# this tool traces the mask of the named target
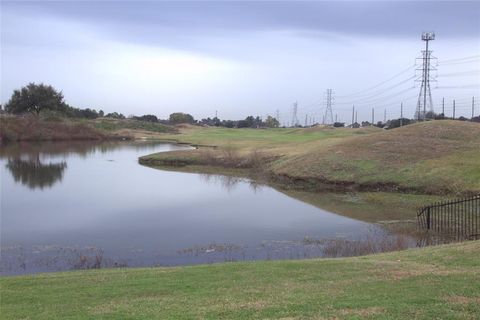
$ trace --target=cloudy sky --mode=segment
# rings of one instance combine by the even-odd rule
[[[77,107],[102,109],[106,112],[118,111],[128,115],[154,114],[163,118],[176,111],[188,112],[199,118],[214,116],[217,109],[219,118],[239,119],[251,114],[263,116],[279,112],[281,122],[286,124],[292,120],[292,103],[298,100],[298,117],[303,124],[306,115],[318,121],[324,113],[324,91],[331,87],[335,93],[334,113],[343,121],[350,122],[352,105],[356,106],[359,121],[371,119],[371,109],[375,108],[376,120],[382,120],[386,109],[388,119],[400,116],[400,103],[404,102],[404,111],[407,116],[413,116],[420,84],[415,82],[415,62],[425,45],[420,38],[422,31],[435,31],[437,39],[429,44],[438,60],[437,82],[432,84],[432,92],[436,111],[441,111],[442,96],[446,98],[446,113],[451,112],[452,99],[457,99],[457,115],[471,113],[471,99],[475,94],[480,101],[480,2],[402,2],[386,1],[244,2],[76,1],[1,1],[1,101],[5,104],[14,89],[31,82],[44,82],[62,90],[67,102]],[[476,114],[480,113],[480,102]]]

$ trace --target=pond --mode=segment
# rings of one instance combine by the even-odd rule
[[[249,180],[160,170],[138,164],[138,157],[146,154],[188,148],[180,145],[150,142],[57,142],[36,144],[14,144],[2,147],[0,155],[1,187],[1,273],[5,275],[106,267],[164,266],[260,259],[289,259],[324,256],[324,246],[318,245],[322,239],[355,239],[380,228],[378,226],[328,212],[290,197],[270,187],[258,185]]]

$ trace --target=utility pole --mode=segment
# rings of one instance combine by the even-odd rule
[[[401,104],[401,108],[400,112],[401,110],[400,115],[401,113],[400,118],[400,126],[403,126],[403,101]]]
[[[372,108],[372,125],[374,125],[374,108]]]
[[[445,99],[443,96],[442,101],[442,113],[444,117],[445,115]]]
[[[325,93],[325,104],[326,108],[324,118],[324,120],[322,124],[333,124],[333,114],[332,107],[334,103],[334,97],[333,95],[334,93],[332,89],[327,89]]]
[[[453,101],[453,120],[455,120],[455,98]]]
[[[422,57],[417,59],[422,59],[422,69],[416,69],[422,71],[421,79],[417,77],[416,81],[421,82],[421,85],[417,103],[417,108],[416,112],[418,121],[425,120],[427,112],[427,94],[429,98],[429,111],[433,111],[433,105],[430,87],[430,82],[436,81],[434,77],[435,75],[431,76],[430,72],[436,70],[435,68],[431,66],[431,60],[436,58],[431,56],[432,51],[429,48],[429,41],[433,41],[435,38],[435,32],[423,32],[422,35],[422,40],[425,41],[426,45],[425,49],[422,53]]]
[[[308,115],[305,115],[305,127],[307,127],[307,122],[308,124],[307,120],[308,122]]]
[[[353,105],[352,110],[352,129],[354,126],[354,120],[355,108]]]
[[[335,114],[335,122],[337,122],[338,116],[339,115]]]
[[[358,117],[357,119],[358,113],[358,111],[355,111],[355,123],[358,123]]]
[[[386,122],[386,118],[387,120],[386,113],[386,109],[384,109],[384,125]]]
[[[278,122],[279,124],[280,122],[280,113],[278,108],[276,111],[276,119]]]
[[[216,109],[215,112],[215,118],[218,119],[217,114],[218,116],[218,112]]]

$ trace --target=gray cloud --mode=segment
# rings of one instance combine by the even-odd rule
[[[480,3],[475,1],[463,2],[424,1],[420,2],[375,1],[295,2],[209,2],[199,1],[189,2],[117,1],[113,2],[105,1],[65,1],[61,2],[1,2],[4,8],[14,10],[18,13],[27,13],[41,15],[48,15],[85,22],[107,30],[121,38],[127,38],[132,41],[159,41],[177,34],[188,37],[204,34],[210,35],[241,32],[290,30],[295,31],[317,31],[385,37],[406,37],[423,30],[434,29],[445,37],[465,37],[480,36]]]
[[[442,60],[478,54],[480,42],[480,2],[393,2],[338,1],[334,2],[200,2],[54,1],[19,2],[1,1],[2,32],[2,88],[4,101],[13,89],[33,80],[51,83],[64,90],[70,102],[79,106],[100,106],[107,110],[117,110],[127,113],[155,113],[165,116],[169,112],[183,110],[202,116],[218,107],[229,117],[242,117],[251,113],[273,113],[277,107],[288,117],[291,102],[298,99],[304,113],[316,113],[325,88],[334,87],[340,95],[370,86],[413,63],[423,45],[419,38],[423,30],[434,30],[439,38],[432,47]],[[173,54],[189,54],[195,67],[203,68],[199,75],[186,72],[181,78],[175,68],[163,60],[164,49],[172,49]],[[478,79],[451,78],[449,85],[478,83]],[[414,108],[416,88],[404,96],[411,97],[407,108]],[[399,96],[386,102],[394,105],[404,97]],[[368,119],[371,105],[366,105],[363,114]],[[342,111],[339,99],[337,109],[347,117],[350,111]],[[468,71],[476,67],[470,64],[459,66]],[[471,91],[465,91],[454,95],[470,95]],[[413,85],[409,82],[400,91]],[[451,73],[458,70],[453,64]],[[147,60],[153,67],[144,65]],[[90,90],[84,89],[87,82]]]

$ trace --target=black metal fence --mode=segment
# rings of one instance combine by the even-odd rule
[[[457,239],[463,238],[468,239],[480,239],[480,195],[467,198],[441,202],[426,206],[420,209],[417,217],[419,225],[422,229],[428,230],[453,237]]]

